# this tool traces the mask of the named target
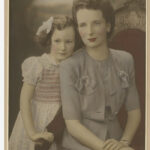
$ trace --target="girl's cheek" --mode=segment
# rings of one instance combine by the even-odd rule
[[[57,49],[58,48],[54,45],[53,44],[51,51],[55,53],[56,53]]]

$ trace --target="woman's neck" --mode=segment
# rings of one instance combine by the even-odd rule
[[[109,55],[109,49],[107,45],[105,43],[105,45],[92,48],[88,47],[86,47],[86,48],[88,55],[92,57],[93,59],[98,60],[103,60],[107,59],[107,58]]]

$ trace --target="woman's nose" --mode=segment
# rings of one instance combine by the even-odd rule
[[[87,33],[88,35],[92,35],[93,34],[93,30],[92,25],[88,25],[87,28]]]

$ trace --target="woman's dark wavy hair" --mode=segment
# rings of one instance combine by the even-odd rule
[[[72,12],[73,18],[77,27],[78,23],[77,25],[77,15],[76,17],[78,10],[86,8],[87,9],[95,10],[99,10],[102,11],[104,19],[105,19],[107,23],[110,23],[111,27],[110,31],[107,35],[107,38],[111,38],[110,37],[114,29],[115,21],[115,17],[113,8],[110,2],[108,1],[110,0],[74,0],[73,3]]]
[[[55,16],[53,17],[53,21],[51,29],[49,33],[46,33],[46,30],[42,31],[40,34],[35,36],[35,40],[38,44],[44,48],[45,48],[45,51],[48,52],[50,51],[51,41],[52,36],[54,32],[57,28],[57,30],[62,30],[66,28],[67,27],[73,27],[73,28],[75,31],[75,38],[76,40],[77,32],[75,26],[75,24],[72,18],[68,16],[64,16],[60,15],[61,16]],[[76,41],[75,43],[75,49],[78,49],[76,48],[77,46]]]

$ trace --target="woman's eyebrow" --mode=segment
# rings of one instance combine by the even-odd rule
[[[83,24],[87,22],[83,21],[82,22],[78,22],[78,24]]]
[[[96,19],[91,22],[93,22],[97,21],[101,22],[103,20],[101,19]]]

